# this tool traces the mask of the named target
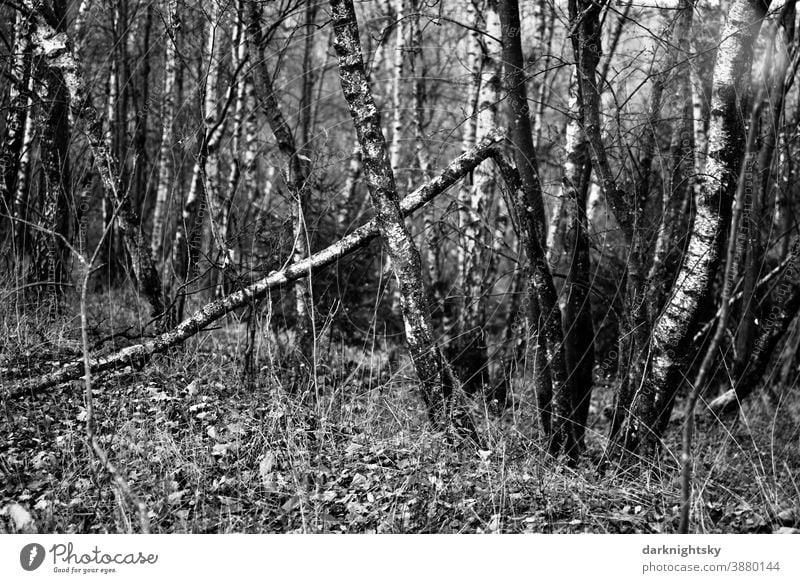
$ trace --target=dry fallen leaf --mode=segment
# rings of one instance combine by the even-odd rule
[[[13,503],[6,506],[0,511],[0,515],[8,516],[17,532],[28,534],[34,534],[38,532],[33,518],[26,508],[21,505],[16,503]]]

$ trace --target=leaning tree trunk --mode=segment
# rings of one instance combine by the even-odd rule
[[[432,421],[440,427],[453,425],[458,432],[477,437],[472,420],[459,402],[461,389],[458,380],[443,356],[433,336],[427,295],[423,283],[419,251],[403,221],[393,174],[381,128],[380,115],[376,107],[364,68],[357,24],[352,0],[330,0],[335,34],[334,46],[338,56],[342,88],[362,147],[362,160],[364,175],[376,213],[376,219],[393,266],[400,290],[407,345],[419,379],[423,396]]]
[[[703,179],[696,202],[696,216],[687,251],[678,276],[679,287],[673,291],[666,308],[655,323],[645,377],[633,400],[631,414],[624,432],[624,443],[626,450],[650,455],[654,453],[670,415],[690,349],[692,333],[697,323],[701,305],[712,292],[721,253],[745,142],[741,101],[748,80],[754,45],[770,0],[733,0],[715,62],[710,122],[708,136],[709,149]]]
[[[289,264],[244,288],[204,306],[173,329],[141,344],[127,347],[113,354],[89,361],[89,369],[93,373],[133,366],[143,366],[154,354],[163,352],[196,334],[231,311],[248,306],[288,283],[335,263],[340,259],[357,250],[365,247],[381,234],[384,229],[379,216],[330,246],[317,252],[302,262]],[[460,181],[486,159],[498,155],[497,147],[505,137],[500,131],[492,134],[474,148],[455,159],[437,176],[400,201],[399,208],[402,218],[408,216]],[[0,404],[9,399],[30,396],[59,384],[80,378],[84,373],[84,362],[80,360],[66,364],[54,371],[0,391]]]
[[[140,290],[151,304],[153,316],[164,312],[160,279],[151,256],[149,246],[141,231],[139,217],[132,208],[121,186],[118,162],[110,151],[103,132],[102,121],[87,92],[85,84],[67,34],[57,32],[58,19],[47,5],[31,0],[24,0],[23,4],[33,16],[32,23],[33,31],[32,42],[40,51],[49,66],[61,72],[69,95],[70,107],[75,120],[83,120],[86,125],[86,132],[97,170],[105,189],[117,206],[116,221],[123,234],[125,243]]]

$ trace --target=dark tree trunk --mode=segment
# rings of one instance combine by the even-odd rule
[[[76,59],[72,51],[70,41],[65,33],[58,34],[56,29],[59,20],[47,5],[25,0],[23,4],[33,16],[33,43],[41,49],[42,55],[50,68],[61,72],[69,97],[70,109],[75,120],[83,120],[97,170],[107,193],[117,206],[116,221],[123,234],[125,244],[133,266],[133,271],[140,289],[151,305],[153,315],[162,314],[164,309],[160,279],[151,256],[149,247],[140,227],[139,217],[131,207],[129,199],[125,196],[121,186],[119,168],[116,158],[111,154],[103,132],[102,121],[89,96]]]

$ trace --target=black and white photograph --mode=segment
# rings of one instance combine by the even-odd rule
[[[51,574],[156,569],[146,535],[114,555],[70,535],[360,534],[388,545],[392,535],[428,534],[639,535],[631,569],[668,575],[664,561],[725,561],[728,577],[737,571],[777,582],[789,564],[765,555],[751,561],[702,538],[665,538],[658,535],[800,535],[800,8],[789,0],[0,0],[0,534],[14,554],[0,564],[13,581],[42,564]],[[755,550],[790,537],[751,537]]]

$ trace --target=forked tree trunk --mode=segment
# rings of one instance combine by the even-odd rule
[[[460,402],[461,388],[458,380],[443,356],[433,336],[427,294],[424,288],[419,251],[404,223],[385,141],[382,132],[379,113],[376,107],[364,68],[357,24],[352,0],[330,0],[335,34],[334,46],[338,56],[342,88],[362,147],[362,160],[364,175],[376,213],[376,218],[382,238],[391,259],[400,290],[406,340],[431,420],[442,429],[452,425],[458,432],[477,439],[476,431],[472,421]]]
[[[692,235],[678,277],[679,286],[673,292],[664,311],[655,324],[645,378],[633,401],[631,414],[625,429],[623,443],[628,451],[653,455],[670,415],[690,348],[693,329],[696,325],[702,303],[711,293],[720,258],[725,230],[730,217],[731,201],[736,188],[736,180],[745,142],[740,98],[748,80],[754,45],[770,0],[733,0],[715,62],[709,134],[709,150],[703,180],[696,203],[697,210]]]
[[[24,0],[23,5],[33,16],[33,44],[38,48],[50,67],[61,72],[69,95],[70,107],[75,120],[82,120],[86,126],[86,131],[96,167],[106,191],[118,207],[116,217],[117,225],[121,229],[139,288],[151,305],[153,316],[164,312],[160,279],[151,256],[149,246],[141,231],[139,219],[121,188],[118,162],[110,152],[103,133],[102,122],[88,94],[76,59],[72,51],[67,34],[57,32],[58,19],[48,7],[32,0]]]

